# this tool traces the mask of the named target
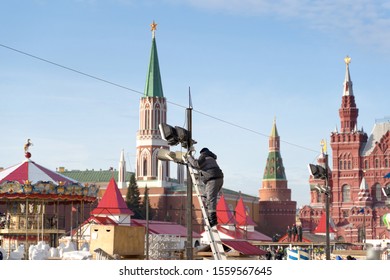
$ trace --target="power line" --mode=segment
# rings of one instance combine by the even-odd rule
[[[270,136],[265,134],[236,124],[219,118],[200,111],[193,109],[193,111],[208,117],[224,123],[241,129],[263,136],[268,138]],[[313,149],[309,148],[296,144],[286,141],[281,140],[279,141],[289,145],[309,151],[317,153],[319,152]]]
[[[92,75],[86,73],[60,64],[48,60],[17,49],[1,44],[0,45],[0,46],[16,52],[30,57],[39,60],[53,65],[59,67],[88,77],[108,84],[127,90],[137,93],[142,94],[144,94],[141,92],[121,85]]]
[[[14,48],[3,44],[0,44],[1,47],[5,48],[23,55],[36,59],[67,70],[102,82],[136,93],[142,95],[145,93],[107,80],[78,70],[46,59],[37,56]],[[213,119],[235,127],[258,135],[263,136],[268,138],[270,136],[263,133],[242,126],[211,115],[194,109],[192,110],[197,113]],[[289,145],[294,146],[298,148],[313,152],[318,153],[316,150],[286,141],[280,139],[280,141]],[[186,109],[187,107],[183,105],[167,100],[167,103],[172,105]]]

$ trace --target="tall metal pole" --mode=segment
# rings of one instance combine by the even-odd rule
[[[328,156],[329,155],[325,154],[325,179],[326,187],[325,185],[326,193],[325,191],[326,197],[326,210],[325,208],[326,214],[326,260],[330,260],[330,227],[329,223],[330,215],[330,195],[329,180],[328,175],[329,177],[328,170]]]
[[[187,206],[186,213],[187,233],[186,256],[186,260],[193,260],[193,250],[192,243],[193,245],[192,231],[193,233],[192,226],[192,216],[193,194],[193,186],[190,171],[187,165]],[[188,145],[187,150],[190,151],[192,144],[192,105],[190,91],[189,92],[189,106],[186,110],[187,116],[187,123],[188,137],[187,141]]]
[[[146,232],[145,236],[146,240],[146,260],[149,260],[149,200],[148,195],[145,199],[146,209],[145,213],[146,219]],[[145,186],[145,192],[149,193],[148,192],[147,190],[148,190],[147,186]]]

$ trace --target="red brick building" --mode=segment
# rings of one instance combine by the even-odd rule
[[[346,71],[341,102],[341,106],[339,110],[340,128],[331,133],[330,142],[332,150],[332,160],[329,164],[329,182],[331,193],[331,204],[330,211],[331,217],[337,228],[336,238],[341,241],[352,242],[360,242],[366,239],[389,238],[390,234],[384,225],[381,218],[384,214],[390,212],[389,201],[382,191],[383,186],[390,186],[390,179],[383,178],[390,170],[390,119],[377,120],[369,137],[362,129],[357,128],[359,110],[356,104],[349,70],[350,58],[345,57]],[[324,210],[325,196],[314,186],[324,185],[324,181],[310,178],[311,190],[311,203],[300,210],[300,218],[304,229],[312,231],[316,226]],[[324,165],[328,159],[325,150],[318,160],[318,164]]]

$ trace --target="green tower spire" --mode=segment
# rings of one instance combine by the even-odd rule
[[[146,83],[144,93],[144,97],[164,97],[160,73],[158,57],[155,36],[155,32],[157,24],[153,21],[151,25],[152,37],[152,45],[150,59],[149,67],[147,75]]]
[[[279,137],[276,125],[276,121],[275,119],[273,125],[269,139],[269,152],[265,169],[263,179],[266,180],[286,180],[286,177],[282,159],[280,152],[280,137]]]

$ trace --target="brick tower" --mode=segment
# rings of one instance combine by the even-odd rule
[[[286,231],[287,226],[291,226],[295,223],[296,211],[296,201],[291,201],[291,189],[288,188],[288,183],[286,177],[282,159],[280,152],[280,137],[279,137],[276,125],[276,121],[274,121],[270,137],[269,138],[269,152],[262,182],[262,187],[259,191],[259,195],[260,199],[259,204],[259,227],[260,231],[270,236],[277,234],[283,235]]]
[[[332,177],[333,184],[332,189],[332,217],[336,224],[348,223],[345,217],[348,216],[344,209],[350,209],[358,200],[360,188],[360,184],[363,179],[363,170],[360,168],[361,164],[360,159],[360,152],[367,142],[367,134],[362,130],[357,130],[358,109],[355,102],[355,97],[353,91],[353,85],[350,76],[349,66],[351,59],[347,56],[345,59],[346,69],[341,106],[339,110],[340,122],[340,131],[333,132],[331,136],[332,158],[333,165],[332,168],[333,172]]]
[[[140,101],[139,118],[139,129],[137,133],[137,142],[136,177],[138,187],[164,187],[169,176],[169,166],[168,162],[159,161],[157,155],[159,148],[169,149],[166,142],[161,137],[159,129],[159,124],[166,121],[167,108],[166,99],[163,94],[155,36],[156,25],[153,21],[151,25],[152,35],[152,45],[148,70],[144,94]]]

